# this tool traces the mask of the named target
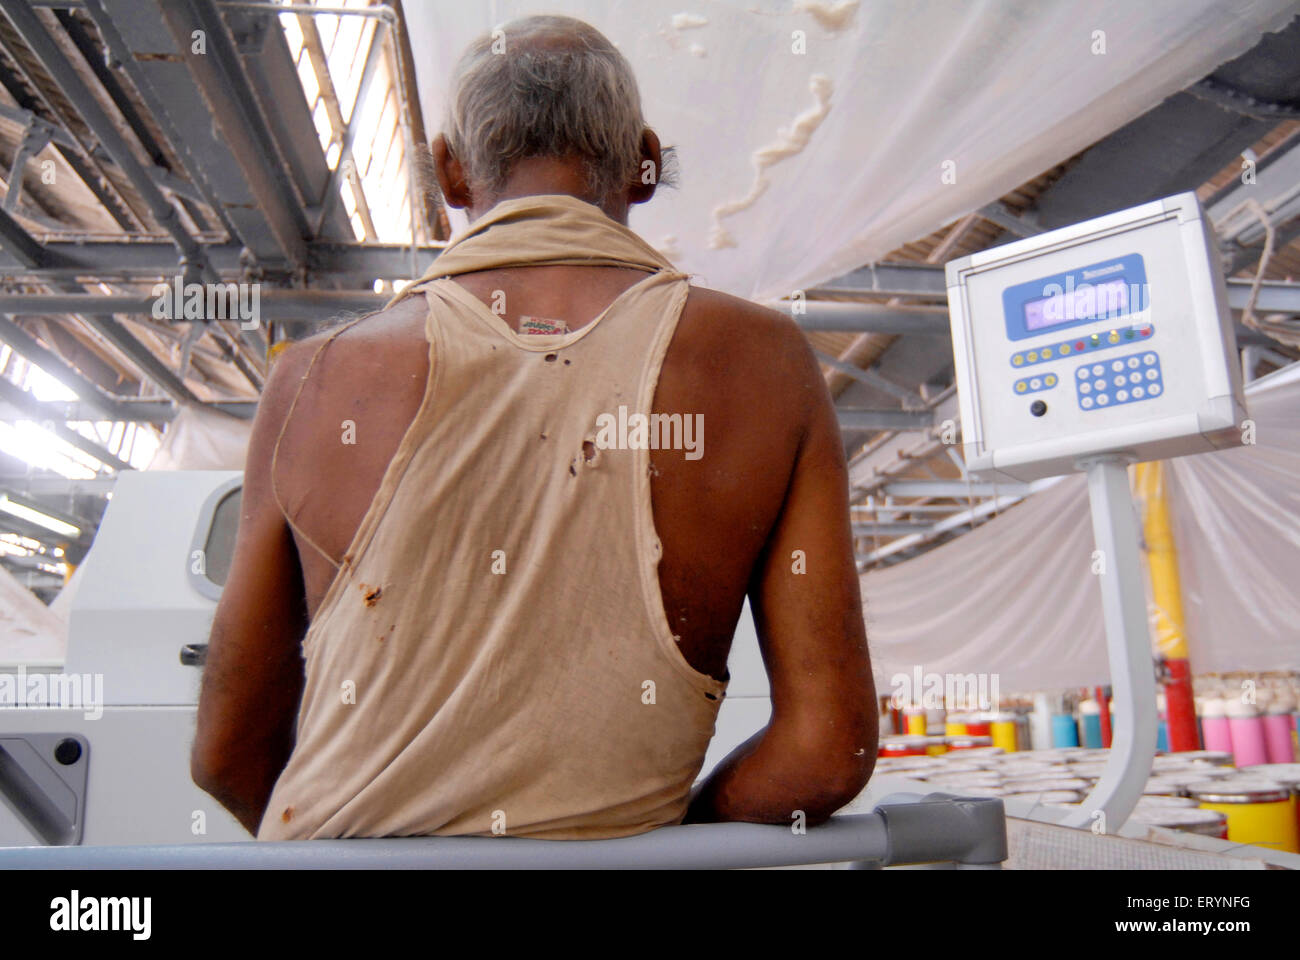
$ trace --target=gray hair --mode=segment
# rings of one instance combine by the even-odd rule
[[[490,196],[502,190],[514,162],[527,157],[578,157],[585,163],[588,188],[599,202],[609,199],[640,177],[642,133],[645,127],[637,84],[630,64],[605,36],[585,22],[570,17],[545,15],[519,18],[473,42],[456,64],[443,132],[451,152],[462,162],[470,188]],[[654,173],[662,182],[663,170]]]

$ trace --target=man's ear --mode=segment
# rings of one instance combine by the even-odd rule
[[[473,197],[465,178],[464,169],[459,159],[453,154],[448,146],[444,135],[440,133],[430,142],[430,150],[433,158],[435,174],[444,199],[448,206],[460,209],[469,208],[473,203]]]
[[[637,204],[647,202],[654,194],[662,174],[662,155],[660,142],[656,134],[651,129],[647,128],[643,131],[641,145],[641,160],[637,177],[629,187],[628,200],[629,204]]]

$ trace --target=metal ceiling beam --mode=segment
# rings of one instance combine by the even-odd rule
[[[86,8],[119,68],[127,74],[188,176],[229,232],[258,259],[278,257],[278,251],[267,222],[223,141],[219,138],[197,87],[162,24],[155,6],[135,0],[88,0]]]
[[[205,202],[198,188],[174,174],[168,157],[156,139],[118,78],[124,64],[109,51],[106,56],[100,51],[99,43],[85,26],[65,9],[55,12],[56,20],[81,54],[83,60],[121,115],[122,119],[153,164],[148,170],[156,184],[178,196],[179,204],[196,230],[212,230],[212,225],[199,209],[197,202]]]
[[[1256,313],[1282,313],[1294,315],[1300,314],[1300,283],[1271,282],[1267,281],[1261,283],[1255,307]],[[1227,284],[1228,288],[1228,300],[1231,307],[1237,310],[1243,310],[1248,300],[1251,288],[1251,280],[1229,280]]]
[[[102,411],[104,415],[101,419],[115,420],[120,411],[118,399],[105,394],[98,386],[88,380],[59,356],[39,343],[25,330],[19,326],[10,317],[0,315],[0,341],[8,345],[17,353],[75,393],[86,404]]]
[[[329,236],[351,241],[354,236],[346,211],[340,210],[317,230],[315,206],[330,179],[331,171],[322,148],[310,105],[304,96],[286,96],[286,91],[300,90],[301,82],[277,13],[236,10],[222,4],[221,13],[239,54],[239,63],[251,90],[255,94],[284,171],[291,180],[301,201],[308,236]]]
[[[890,520],[896,515],[908,515],[924,513],[939,514],[950,514],[964,508],[961,503],[899,503],[878,501],[873,497],[869,497],[865,503],[855,503],[851,505],[852,516],[860,518],[883,519]]]
[[[314,20],[309,16],[296,16],[304,48],[308,56],[340,151],[321,198],[317,234],[322,234],[327,218],[339,208],[341,182],[346,177],[351,189],[357,214],[361,219],[366,240],[378,237],[360,175],[353,160],[353,149],[364,107],[382,54],[383,31],[387,29],[387,20],[375,20],[358,88],[349,117],[345,120],[332,78],[323,42]]]
[[[85,533],[93,533],[98,521],[68,509],[65,504],[54,504],[33,496],[29,492],[0,486],[0,496],[6,497],[9,501],[42,513],[54,519],[76,526]]]
[[[1193,96],[1242,115],[1263,120],[1283,120],[1300,118],[1300,109],[1293,104],[1255,97],[1230,84],[1206,77],[1186,89]]]
[[[116,185],[106,177],[96,165],[98,159],[83,155],[80,146],[69,146],[69,142],[76,143],[69,135],[66,142],[61,136],[52,140],[53,147],[121,229],[128,232],[137,232],[141,225],[122,197]],[[29,93],[27,87],[35,88],[35,84],[8,70],[4,65],[0,63],[0,83],[19,107],[36,115],[37,108],[46,109],[47,105],[38,102]]]
[[[27,555],[3,554],[0,558],[0,563],[7,567],[22,570],[32,570],[37,568],[42,564],[54,564],[59,562],[58,558],[46,555],[36,554]],[[51,531],[51,536],[59,536]]]
[[[945,447],[929,428],[884,437],[850,458],[849,468],[851,494],[859,499],[890,480],[891,475],[906,469],[918,459],[925,459],[942,451]],[[949,420],[958,425],[958,398],[955,388],[950,388],[933,401],[934,422],[939,425]]]
[[[930,525],[924,522],[882,522],[878,523],[852,523],[852,534],[856,537],[887,536],[910,535],[929,529]]]
[[[820,284],[806,292],[810,295],[820,292],[872,293],[887,296],[929,296],[939,298],[947,297],[943,269],[926,264],[903,261],[870,264]]]
[[[981,208],[978,212],[979,216],[993,223],[1018,237],[1029,237],[1044,232],[1044,228],[1039,225],[1033,220],[1032,215],[1026,216],[1016,215],[1004,204],[998,201]]]
[[[10,21],[114,161],[136,188],[155,219],[170,235],[183,256],[208,279],[217,279],[200,246],[186,231],[175,208],[163,195],[111,120],[71,66],[63,57],[41,22],[31,9],[21,4],[11,4],[4,9]],[[85,320],[129,356],[168,394],[181,401],[197,400],[180,379],[148,349],[110,317],[91,316]]]
[[[1263,251],[1262,247],[1241,249],[1233,254],[1226,269],[1229,274],[1234,273],[1259,262]],[[1280,250],[1288,246],[1300,236],[1300,216],[1285,226],[1276,228],[1274,239],[1274,250]]]
[[[181,273],[189,274],[185,265],[191,265],[205,281],[219,278],[203,249],[187,231],[175,207],[162,194],[155,180],[159,167],[144,168],[86,89],[67,65],[62,65],[61,73],[51,73],[103,145],[114,161],[139,192],[155,220],[170,234],[183,256]],[[135,58],[121,48],[120,38],[98,0],[90,0],[87,6],[97,18],[96,22],[114,59],[135,65]],[[266,343],[257,330],[240,330],[238,335],[258,359],[265,355]],[[238,354],[238,346],[232,346],[230,352],[235,364],[253,386],[260,386],[260,378]],[[45,46],[52,46],[51,40],[28,9],[29,32],[37,36]],[[158,384],[180,399],[188,392],[183,383],[160,380]],[[136,354],[134,337],[123,330],[105,335],[130,341],[130,352]],[[155,378],[166,376],[166,368],[160,364],[148,364]],[[174,133],[165,113],[158,119],[166,133]],[[152,91],[148,85],[143,85],[142,97]],[[103,126],[109,126],[111,136],[105,138]],[[194,180],[201,187],[204,181]],[[186,208],[187,215],[195,213]]]
[[[820,362],[853,378],[871,387],[889,394],[902,401],[905,406],[916,407],[925,407],[925,402],[919,395],[906,388],[894,383],[875,371],[858,367],[850,363],[845,362],[822,351],[814,349],[814,353]],[[0,298],[1,304],[4,298]]]
[[[4,5],[4,13],[90,129],[139,193],[156,221],[166,230],[185,257],[213,279],[215,275],[207,264],[202,248],[183,228],[176,210],[161,192],[110,119],[54,42],[33,10],[21,2]]]
[[[86,479],[65,477],[51,474],[37,475],[15,474],[0,474],[0,487],[13,490],[33,496],[57,496],[64,497],[87,496],[101,496],[112,491],[116,484],[117,476],[111,475]]]
[[[44,278],[91,276],[98,278],[171,278],[179,273],[180,263],[172,244],[156,241],[120,241],[90,242],[54,240],[44,245],[47,260],[44,265],[28,268],[11,254],[0,255],[0,269],[5,275]],[[320,241],[308,245],[307,277],[323,277],[367,288],[376,280],[416,279],[411,274],[411,249],[409,245],[383,244],[349,244]],[[204,254],[217,273],[230,280],[239,280],[245,271],[240,259],[242,247],[239,243],[204,244]],[[416,269],[421,274],[429,267],[444,244],[416,248]],[[266,274],[275,276],[275,267],[268,267]],[[780,308],[788,310],[789,304],[784,302]]]
[[[807,306],[827,315],[835,314],[834,326],[820,326],[818,320],[800,325],[808,329],[877,330],[879,317],[888,315],[885,311],[904,309],[909,311],[926,310],[943,319],[943,332],[948,332],[946,308],[886,308],[878,304],[809,301]],[[1256,311],[1300,314],[1300,283],[1269,281],[1262,284]],[[901,296],[931,296],[936,284],[942,287],[945,272],[941,266],[919,265],[901,278],[910,280],[912,286],[895,294]],[[1250,297],[1251,281],[1244,279],[1227,279],[1228,305],[1235,310],[1242,310]],[[837,293],[845,294],[877,292],[866,285],[855,287],[854,283],[869,283],[860,270],[831,281]],[[894,328],[908,326],[914,331],[917,327],[908,319],[916,314],[910,313],[900,315],[899,322],[889,329],[876,332],[909,332]],[[1280,232],[1274,248],[1281,249],[1283,238],[1296,235],[1300,228],[1300,221]],[[790,310],[792,301],[776,301],[768,305],[785,312]],[[1258,259],[1259,250],[1245,251],[1247,259],[1241,266]],[[921,332],[937,332],[938,323],[930,319],[929,328]],[[862,311],[863,325],[858,325],[855,311]],[[830,288],[816,287],[811,293]]]
[[[15,579],[21,584],[34,593],[41,591],[47,591],[50,596],[56,595],[64,584],[63,579],[57,575],[39,571],[20,571],[13,574]]]
[[[765,305],[790,315],[803,330],[827,332],[861,332],[948,336],[950,329],[946,307],[923,307],[895,306],[867,303],[849,303],[826,301],[806,301],[797,304],[800,312],[791,312],[796,301],[770,301]]]
[[[158,357],[111,316],[90,314],[77,316],[130,358],[144,374],[166,393],[178,402],[197,403],[198,399],[185,385],[179,376],[168,368]],[[74,373],[64,360],[38,343],[10,319],[4,318],[0,320],[0,338],[16,351],[58,379],[83,398],[110,409],[114,402],[78,373]],[[79,289],[75,284],[57,283],[56,288]],[[64,294],[72,297],[86,294]]]
[[[919,265],[892,274],[895,295],[917,297],[935,295],[946,297],[943,266]],[[1300,283],[1292,283],[1268,281],[1263,283],[1256,309],[1268,312],[1300,313]],[[878,292],[870,287],[870,276],[862,271],[853,271],[814,289],[810,293],[833,289],[840,294],[874,294]],[[1238,310],[1244,308],[1249,296],[1251,281],[1243,279],[1227,279],[1229,306]],[[881,305],[874,304],[838,303],[842,313],[850,317],[854,309]],[[772,307],[788,312],[792,301],[776,301]],[[830,303],[811,301],[808,306],[826,307]],[[1225,214],[1232,204],[1224,203],[1221,211]],[[928,308],[941,313],[946,317],[946,309]],[[1258,258],[1257,249],[1253,255]]]
[[[851,408],[837,408],[836,413],[841,429],[878,430],[915,430],[927,428],[933,424],[933,413],[928,410],[916,411]]]
[[[182,0],[159,5],[162,19],[202,95],[266,220],[284,257],[297,267],[306,266],[309,227],[295,197],[295,190],[275,151],[275,140],[259,110],[225,23],[215,5],[204,0]],[[206,53],[198,56],[190,52],[195,31],[201,31],[206,41]]]
[[[966,499],[970,497],[979,498],[1001,495],[1022,495],[1028,492],[1028,485],[1024,483],[1009,482],[1000,484],[982,483],[967,483],[963,481],[923,480],[910,480],[887,482],[880,491],[884,496],[897,497],[938,498],[949,498]]]
[[[858,556],[858,571],[862,572],[873,563],[886,558],[918,547],[943,534],[965,526],[983,517],[1009,507],[1032,494],[1052,486],[1061,481],[1064,477],[1049,477],[1029,483],[1023,493],[999,496],[982,502],[970,509],[938,521],[923,532],[904,536],[864,556]]]
[[[279,321],[290,319],[321,320],[346,312],[368,312],[382,308],[390,296],[364,291],[334,291],[279,289],[261,289],[258,294],[261,319]],[[157,298],[123,295],[103,295],[87,293],[25,294],[0,294],[0,313],[22,316],[78,313],[117,314],[152,316]],[[186,320],[183,316],[162,319]],[[199,321],[206,322],[212,318],[203,317]]]
[[[36,267],[43,264],[45,255],[41,245],[16,221],[4,209],[0,207],[0,245],[24,267]]]
[[[180,410],[173,402],[166,400],[128,400],[121,403],[112,422],[165,423],[175,419]],[[94,405],[77,401],[36,401],[42,414],[39,419],[65,422],[102,421],[109,419]],[[199,404],[197,408],[220,413],[240,419],[252,419],[257,409],[257,401],[218,401]],[[35,404],[23,410],[0,403],[0,421],[31,420],[36,409]]]
[[[160,389],[178,402],[187,403],[198,403],[198,399],[188,388],[177,373],[172,370],[118,321],[110,315],[86,315],[83,319],[93,328],[130,358],[140,369],[143,374],[154,382]]]
[[[73,544],[88,546],[93,536],[93,531],[81,531],[79,537],[71,538],[64,534],[58,533],[34,522],[0,511],[0,533],[6,533],[35,540],[51,548],[64,545]],[[51,562],[56,562],[51,558]]]
[[[43,406],[29,393],[8,380],[0,376],[0,399],[21,410],[27,410],[32,420],[46,424],[46,428],[61,439],[105,464],[119,470],[130,470],[134,469],[129,463],[117,457],[100,444],[87,438],[63,423],[45,422]]]

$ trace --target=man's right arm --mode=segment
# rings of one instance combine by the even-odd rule
[[[801,810],[809,823],[820,823],[862,791],[872,771],[877,753],[878,718],[849,519],[847,468],[834,407],[817,364],[801,335],[796,334],[806,360],[801,387],[815,395],[796,457],[785,502],[751,579],[749,596],[771,690],[772,716],[766,727],[733,751],[711,774],[693,800],[685,822],[744,821],[787,824]]]

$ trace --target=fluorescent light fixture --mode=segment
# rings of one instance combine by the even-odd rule
[[[0,510],[19,518],[34,523],[61,535],[72,537],[79,536],[81,531],[77,527],[47,515],[24,505],[10,500],[4,495],[0,495]]]

